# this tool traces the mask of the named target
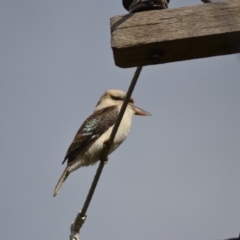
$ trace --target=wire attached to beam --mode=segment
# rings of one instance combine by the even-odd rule
[[[142,69],[142,66],[138,66],[136,70],[128,90],[122,106],[119,113],[109,139],[104,145],[103,153],[101,157],[100,162],[92,183],[89,191],[81,211],[77,214],[76,218],[72,224],[71,225],[71,231],[70,240],[79,240],[79,233],[80,229],[85,221],[87,216],[86,213],[97,185],[104,166],[107,163],[108,159],[109,152],[113,143],[116,134],[124,114],[136,84]]]

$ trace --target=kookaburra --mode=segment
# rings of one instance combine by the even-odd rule
[[[120,90],[108,90],[102,95],[97,104],[92,115],[91,115],[85,120],[76,134],[70,146],[62,163],[63,165],[67,160],[67,165],[56,186],[52,195],[55,196],[70,173],[81,167],[88,166],[96,163],[100,158],[103,151],[103,145],[109,138],[118,115],[126,95],[126,93]],[[134,105],[134,101],[131,97],[123,117],[121,123],[115,136],[113,144],[110,150],[109,154],[113,152],[126,138],[130,130],[133,115],[150,116],[151,114],[139,108]]]

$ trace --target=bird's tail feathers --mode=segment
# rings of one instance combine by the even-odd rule
[[[63,184],[67,178],[70,173],[69,170],[69,166],[66,166],[66,167],[59,180],[55,188],[53,193],[53,197],[55,197]]]

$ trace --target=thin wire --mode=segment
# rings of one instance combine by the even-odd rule
[[[99,165],[87,196],[80,214],[78,216],[81,218],[86,218],[86,213],[90,203],[95,190],[101,174],[104,166],[108,159],[108,155],[118,129],[122,119],[125,111],[130,99],[142,69],[142,66],[138,66],[136,70],[130,85],[127,92],[126,96],[123,102],[123,104],[118,115],[117,119],[112,131],[109,139],[105,145],[104,146],[103,154],[102,154]],[[81,225],[78,230],[78,233],[81,227]]]
[[[122,119],[125,111],[130,99],[135,86],[139,77],[142,67],[137,67],[133,78],[128,90],[122,106],[121,108],[115,124],[111,133],[110,137],[108,141],[105,145],[103,153],[100,160],[99,166],[96,172],[95,176],[88,194],[83,207],[81,211],[81,212],[84,217],[86,213],[91,200],[95,190],[102,171],[105,163],[107,162],[108,155],[118,129]]]

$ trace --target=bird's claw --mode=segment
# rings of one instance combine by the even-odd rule
[[[103,145],[105,146],[103,147],[109,147],[109,139],[105,141],[104,141]]]
[[[110,147],[109,146],[109,139],[105,141],[104,141],[103,145],[104,147],[104,151],[106,151],[106,148]],[[108,160],[108,156],[104,157],[99,160],[105,164],[107,164]]]

